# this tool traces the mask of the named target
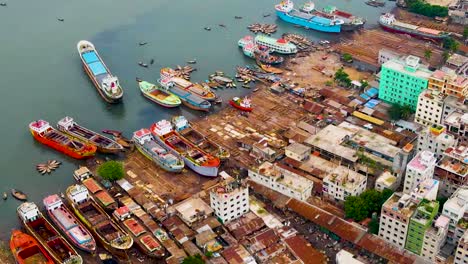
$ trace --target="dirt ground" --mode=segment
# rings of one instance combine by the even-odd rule
[[[395,12],[396,18],[404,22],[435,29],[439,30],[452,32],[460,34],[464,33],[463,32],[464,26],[457,24],[448,24],[436,22],[434,19],[424,16],[412,13],[402,9],[398,8]],[[450,1],[448,0],[433,0],[436,1]]]

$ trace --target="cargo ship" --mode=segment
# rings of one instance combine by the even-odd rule
[[[284,39],[278,39],[264,35],[257,35],[254,40],[254,43],[258,46],[263,46],[269,48],[271,52],[276,52],[282,54],[294,54],[298,52],[297,48],[294,44],[289,42]]]
[[[117,209],[117,203],[114,199],[108,192],[108,191],[103,188],[96,180],[94,177],[90,177],[85,179],[81,179],[81,183],[86,187],[90,195],[98,204],[109,215],[111,215],[114,210]]]
[[[124,229],[132,236],[135,243],[142,252],[147,256],[153,258],[161,258],[165,256],[165,250],[158,241],[153,234],[147,231],[147,229],[140,222],[136,217],[132,216],[130,211],[127,206],[123,206],[114,211],[113,215],[115,219],[121,226]]]
[[[137,131],[133,133],[133,140],[137,149],[146,157],[154,162],[159,166],[165,170],[171,172],[181,172],[184,167],[184,162],[182,158],[176,153],[171,149],[169,150],[164,146],[155,141],[149,129],[144,128]]]
[[[204,151],[214,156],[218,157],[221,161],[228,159],[230,156],[230,152],[214,142],[210,140],[201,133],[192,127],[188,121],[184,116],[175,116],[171,118],[171,122],[175,130],[185,138],[200,148]]]
[[[182,78],[176,76],[175,72],[173,69],[169,68],[162,68],[160,71],[161,79],[168,78],[174,83],[174,85],[201,98],[205,100],[211,101],[215,101],[216,97],[215,93],[209,89],[207,89],[201,85],[197,83],[193,83]]]
[[[80,40],[77,45],[77,49],[85,71],[93,83],[100,95],[106,102],[111,103],[116,103],[120,102],[123,96],[123,90],[121,86],[117,77],[112,75],[110,71],[104,63],[102,59],[91,42],[84,40]]]
[[[113,221],[95,201],[91,198],[87,189],[82,185],[72,185],[66,189],[66,200],[77,216],[93,234],[96,239],[104,246],[104,248],[116,256],[123,259],[128,259],[127,250],[130,249],[133,244],[133,239],[123,230],[117,225]]]
[[[150,129],[154,137],[159,143],[169,147],[174,150],[184,159],[185,165],[200,175],[211,177],[216,177],[218,173],[218,169],[220,165],[220,160],[212,155],[207,153],[183,137],[178,132],[174,131],[170,122],[166,120],[162,120],[153,124]]]
[[[49,123],[43,120],[37,120],[29,124],[29,128],[31,133],[35,139],[41,143],[46,145],[67,155],[73,158],[80,159],[88,158],[94,156],[97,148],[94,145],[85,143],[81,141],[73,139],[72,137],[57,130],[49,125]]]
[[[167,90],[157,85],[145,81],[137,80],[138,84],[140,90],[144,97],[145,97],[159,105],[169,108],[173,108],[179,106],[181,102],[180,98],[175,95],[171,93]]]
[[[315,4],[312,2],[308,2],[304,4],[303,9],[308,10],[312,10],[308,12],[315,11],[319,15],[331,19],[339,19],[343,21],[343,23],[341,26],[341,31],[352,31],[357,30],[363,28],[366,21],[364,18],[355,16],[353,14],[337,9],[337,7],[330,5],[327,6],[320,11],[315,10]]]
[[[81,256],[76,251],[48,221],[39,210],[36,204],[30,202],[26,202],[17,207],[17,213],[27,232],[34,237],[49,254],[56,263],[65,264],[79,264],[83,263]]]
[[[13,230],[11,235],[10,242],[10,249],[15,259],[17,264],[54,264],[54,262],[46,250],[45,250],[38,244],[37,240],[33,237],[29,235],[18,230]]]
[[[328,18],[321,15],[320,13],[314,12],[314,6],[310,4],[305,4],[301,10],[294,9],[294,3],[290,0],[284,0],[279,4],[275,6],[276,13],[279,18],[286,22],[305,27],[305,28],[323,32],[338,33],[342,31],[341,27],[345,23],[342,19],[334,18]]]
[[[191,92],[183,89],[175,85],[171,78],[168,78],[161,76],[162,78],[157,81],[172,93],[179,97],[183,104],[188,107],[195,110],[208,112],[211,107],[211,103],[208,101],[200,97],[195,95]]]
[[[387,31],[395,33],[406,34],[417,38],[429,40],[433,40],[440,41],[450,36],[450,33],[433,29],[418,26],[398,21],[393,14],[389,13],[380,16],[379,23],[382,28]]]
[[[119,144],[115,141],[98,133],[81,126],[75,122],[73,118],[67,116],[60,120],[57,125],[57,129],[77,139],[82,141],[96,146],[98,151],[104,153],[118,153],[124,151],[123,146]]]
[[[47,214],[52,221],[62,232],[71,243],[79,249],[89,253],[94,254],[96,247],[96,243],[93,237],[87,229],[83,225],[69,210],[63,203],[60,197],[56,194],[45,197],[43,200],[43,203],[46,210]]]

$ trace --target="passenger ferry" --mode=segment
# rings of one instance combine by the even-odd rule
[[[282,54],[294,54],[298,52],[297,47],[293,44],[283,39],[277,39],[264,35],[257,35],[255,38],[255,44],[258,45],[264,46],[268,48],[273,52],[276,52]]]

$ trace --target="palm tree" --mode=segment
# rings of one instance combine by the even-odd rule
[[[401,107],[401,115],[402,119],[406,119],[409,118],[412,112],[412,110],[411,106],[406,104]]]
[[[427,61],[429,61],[432,55],[432,50],[428,49],[425,49],[424,53],[424,57],[425,57]]]

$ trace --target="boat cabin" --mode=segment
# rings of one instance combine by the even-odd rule
[[[63,204],[63,203],[59,196],[56,194],[48,196],[45,199],[44,197],[43,203],[46,209],[51,211],[60,208]]]
[[[131,214],[129,208],[127,206],[123,206],[118,208],[113,212],[114,217],[120,221],[124,221],[126,219],[131,217]]]
[[[152,132],[159,136],[163,136],[173,131],[172,126],[170,122],[164,119],[163,119],[152,125]]]
[[[58,125],[59,129],[62,129],[67,131],[71,128],[76,124],[72,118],[68,116],[66,116],[57,123],[57,127]]]
[[[39,217],[40,219],[40,212],[36,204],[32,202],[25,202],[18,207],[18,214],[21,219],[25,222],[31,222],[37,220]]]
[[[48,131],[51,127],[47,121],[43,120],[36,120],[38,121],[31,122],[29,126],[30,128],[30,129],[39,134],[42,134]]]
[[[77,204],[81,204],[89,200],[89,194],[87,188],[82,185],[74,185],[68,194],[70,199],[75,203]]]
[[[189,127],[190,127],[190,125],[187,119],[183,116],[176,116],[171,120],[174,122],[172,122],[176,131],[181,131]]]
[[[134,132],[133,137],[140,145],[144,145],[146,142],[154,140],[149,129],[144,128]]]
[[[86,179],[87,179],[94,176],[93,175],[92,173],[87,167],[83,166],[78,169],[74,171],[73,176],[74,177],[76,181],[81,182]]]

